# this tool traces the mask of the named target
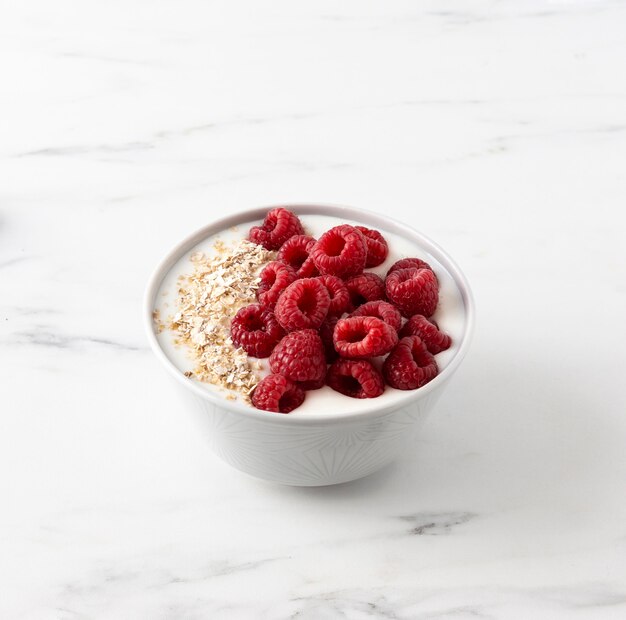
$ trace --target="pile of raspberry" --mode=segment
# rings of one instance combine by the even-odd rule
[[[417,258],[405,258],[393,264],[384,278],[364,269],[381,265],[388,257],[388,244],[380,232],[363,227],[344,224],[332,228],[316,239],[306,235],[298,216],[283,207],[268,212],[262,224],[251,228],[248,239],[270,250],[278,250],[277,260],[268,263],[261,272],[256,304],[241,308],[231,322],[231,336],[234,343],[255,358],[269,358],[271,373],[260,381],[252,394],[252,404],[259,409],[288,414],[303,403],[306,392],[326,386],[352,398],[374,398],[382,395],[386,384],[399,390],[412,390],[423,386],[439,373],[434,355],[448,348],[452,341],[431,318],[438,304],[439,284],[436,275],[427,263]]]

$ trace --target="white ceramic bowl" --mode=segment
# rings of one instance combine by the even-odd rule
[[[389,463],[414,440],[415,433],[466,354],[473,330],[475,310],[470,288],[463,274],[454,262],[439,246],[408,226],[382,215],[350,207],[299,204],[284,205],[300,215],[324,214],[361,222],[365,226],[386,230],[406,238],[434,257],[448,272],[460,290],[465,309],[464,331],[455,356],[434,380],[418,390],[408,392],[401,402],[359,412],[359,400],[355,399],[354,410],[335,414],[325,411],[323,415],[283,415],[256,410],[243,404],[225,400],[185,377],[163,352],[155,335],[152,314],[160,284],[171,267],[204,238],[239,224],[262,219],[272,206],[243,211],[208,225],[181,242],[162,260],[149,281],[144,302],[144,319],[151,348],[187,397],[180,407],[194,411],[215,452],[234,467],[256,477],[280,483],[301,486],[331,485],[357,479],[372,473]]]

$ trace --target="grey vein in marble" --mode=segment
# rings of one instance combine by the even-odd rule
[[[410,534],[419,536],[423,535],[432,536],[450,534],[455,526],[465,524],[477,516],[475,513],[458,511],[459,512],[420,512],[409,515],[405,515],[398,517],[401,521],[408,522],[412,526],[409,532]]]
[[[15,257],[0,261],[0,269],[4,269],[28,261],[32,260],[36,257],[30,256],[18,256],[20,257]]]
[[[54,331],[47,328],[39,328],[30,331],[26,330],[14,332],[12,336],[3,340],[4,344],[11,345],[31,345],[57,349],[75,349],[82,345],[98,345],[130,352],[146,351],[147,347],[138,346],[107,338],[102,338],[93,336],[73,335],[69,335]]]

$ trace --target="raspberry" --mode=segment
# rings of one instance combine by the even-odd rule
[[[311,328],[299,331],[291,332],[284,337],[275,348],[270,357],[269,364],[273,373],[280,374],[295,382],[318,381],[323,377],[326,371],[326,365],[323,344],[317,332]]]
[[[347,310],[350,303],[350,296],[348,290],[341,279],[335,276],[329,275],[324,275],[317,278],[326,288],[330,296],[330,306],[328,312],[329,315],[338,316],[342,315]]]
[[[367,247],[365,238],[361,232],[352,226],[345,224],[333,228],[323,234],[313,247],[311,251],[311,256],[320,273],[324,275],[329,274],[344,278],[361,273],[365,267],[367,252]]]
[[[374,398],[380,396],[384,390],[384,383],[382,374],[369,360],[355,360],[339,359],[331,365],[327,373],[326,382],[332,389],[345,395],[355,398]]]
[[[287,240],[280,248],[278,252],[277,259],[293,268],[299,278],[307,278],[319,275],[318,271],[309,255],[312,248],[316,241],[314,238],[304,235],[295,235]]]
[[[325,376],[322,376],[320,379],[316,380],[298,382],[297,385],[302,389],[306,391],[316,390],[324,387],[325,383]]]
[[[400,312],[395,306],[387,302],[380,300],[376,300],[365,303],[359,307],[349,315],[350,317],[361,316],[372,316],[383,320],[397,331],[401,328],[402,318]]]
[[[276,304],[275,311],[276,318],[282,327],[288,331],[311,328],[318,329],[326,317],[330,306],[330,296],[325,286],[316,278],[297,280],[288,286],[281,294]]]
[[[285,333],[271,311],[257,304],[251,304],[240,309],[232,319],[230,328],[232,341],[238,347],[242,347],[248,355],[259,358],[267,358]]]
[[[295,235],[300,235],[304,234],[304,230],[298,217],[293,212],[281,207],[270,210],[267,214],[261,226],[253,226],[249,232],[249,240],[262,246],[269,250],[278,250],[286,240]]]
[[[273,308],[283,290],[290,284],[297,279],[296,273],[290,266],[278,261],[272,261],[265,266],[260,274],[261,281],[256,292],[256,297],[260,304],[268,308]]]
[[[339,319],[335,316],[329,316],[322,324],[319,329],[319,333],[325,350],[325,355],[327,363],[331,363],[336,360],[339,356],[334,346],[333,337],[334,329]]]
[[[438,373],[438,368],[434,357],[427,349],[419,336],[408,336],[401,339],[385,360],[383,366],[383,374],[389,385],[399,390],[412,390],[423,386],[435,377]]]
[[[415,314],[422,314],[428,317],[434,313],[438,302],[438,281],[433,271],[429,269],[420,269],[411,268],[397,270],[390,273],[385,281],[387,297],[396,305],[405,317],[409,317]]]
[[[268,411],[282,413],[289,413],[301,405],[305,398],[305,394],[303,390],[285,377],[275,374],[267,376],[260,381],[252,394],[252,403],[256,408]]]
[[[377,274],[366,272],[345,280],[345,285],[350,295],[351,307],[355,308],[366,302],[371,301],[380,300],[385,298],[385,285],[383,280]]]
[[[417,314],[411,317],[402,328],[399,335],[402,337],[415,335],[420,337],[430,353],[436,354],[449,348],[452,342],[450,336],[439,330],[437,323],[433,319],[429,320],[425,316]]]
[[[405,258],[397,261],[390,267],[387,273],[387,276],[393,272],[402,269],[412,268],[423,269],[430,269],[432,272],[432,269],[428,263],[418,258]]]
[[[388,253],[388,245],[382,234],[379,231],[361,226],[356,226],[357,229],[362,232],[366,240],[367,250],[366,267],[375,267],[381,264],[386,260]]]
[[[333,339],[335,349],[342,357],[356,359],[380,356],[389,352],[398,342],[398,336],[395,329],[380,319],[368,316],[358,316],[339,320],[334,330]]]

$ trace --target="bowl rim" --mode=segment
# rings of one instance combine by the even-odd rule
[[[463,360],[471,343],[475,324],[475,304],[470,286],[463,272],[446,251],[428,237],[401,221],[366,209],[325,203],[290,203],[237,210],[225,217],[215,220],[192,233],[174,246],[159,262],[148,280],[143,299],[143,321],[150,348],[166,369],[178,382],[197,396],[219,407],[246,417],[272,423],[304,425],[319,425],[349,421],[359,418],[365,420],[409,406],[419,400],[426,397],[449,379]],[[435,258],[448,272],[459,289],[465,308],[465,327],[460,346],[446,367],[430,382],[417,390],[407,391],[407,399],[365,411],[358,411],[359,400],[354,399],[357,409],[336,413],[326,413],[322,416],[311,413],[305,413],[295,416],[277,414],[260,410],[236,401],[229,401],[205,389],[185,376],[169,358],[159,344],[154,326],[153,312],[157,294],[163,279],[170,269],[182,256],[205,238],[236,225],[255,220],[262,220],[268,210],[280,207],[287,208],[299,215],[328,215],[352,220],[407,237]]]

